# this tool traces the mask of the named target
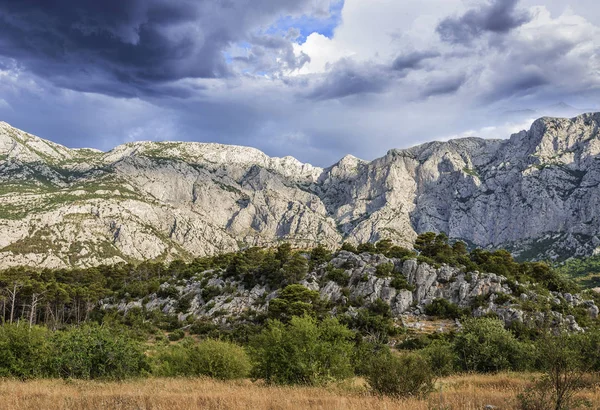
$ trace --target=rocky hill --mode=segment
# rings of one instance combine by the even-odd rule
[[[70,149],[36,137],[0,122],[0,267],[27,265],[41,267],[89,266],[127,261],[186,259],[240,249],[251,245],[270,245],[285,240],[299,247],[309,247],[317,243],[333,246],[345,241],[357,243],[389,238],[408,247],[419,233],[429,231],[446,232],[449,237],[482,247],[504,247],[527,259],[590,255],[600,248],[600,133],[600,113],[583,115],[572,119],[541,118],[529,129],[504,140],[463,139],[446,142],[434,142],[403,150],[391,150],[382,158],[369,162],[348,156],[325,170],[290,158],[271,158],[256,149],[215,144],[164,142],[138,142],[122,145],[106,153],[89,149]]]
[[[334,253],[329,261],[316,266],[298,282],[301,287],[315,292],[325,304],[326,315],[355,318],[378,302],[383,302],[396,326],[417,329],[426,325],[432,316],[450,319],[467,316],[480,317],[490,315],[502,319],[507,326],[524,324],[527,328],[540,329],[546,326],[563,326],[573,331],[582,331],[581,325],[598,318],[599,309],[590,295],[594,293],[573,294],[561,289],[550,291],[547,283],[532,281],[524,275],[518,280],[498,274],[470,271],[463,266],[433,265],[411,258],[389,258],[381,254],[366,252],[358,254],[342,250]],[[253,255],[251,251],[244,254],[238,254],[227,267],[213,267],[204,270],[190,267],[194,274],[163,276],[158,291],[135,298],[118,296],[106,299],[101,305],[103,310],[115,309],[126,315],[130,312],[157,312],[177,319],[179,323],[191,323],[204,320],[226,326],[273,312],[274,298],[286,298],[283,285],[272,286],[264,267],[251,267]],[[442,332],[454,330],[461,323],[448,320],[435,330]],[[453,314],[446,311],[435,310],[435,301],[442,301],[444,306],[455,310]],[[289,298],[293,302],[304,301],[299,293]],[[245,274],[240,274],[240,261],[245,261],[242,270]]]

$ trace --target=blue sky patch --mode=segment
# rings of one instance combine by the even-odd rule
[[[280,18],[275,24],[265,31],[266,34],[285,34],[290,29],[294,28],[300,30],[300,35],[296,41],[300,44],[304,43],[309,35],[315,32],[332,39],[335,28],[341,23],[341,15],[344,4],[344,0],[332,2],[329,12],[329,17],[323,18],[312,16],[304,15],[300,17],[285,16]]]

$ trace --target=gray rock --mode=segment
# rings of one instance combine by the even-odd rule
[[[289,157],[273,159],[253,148],[213,144],[162,142],[137,142],[121,145],[108,152],[69,149],[0,123],[0,184],[6,187],[29,186],[27,193],[19,189],[0,196],[0,245],[0,268],[19,265],[42,267],[90,266],[162,258],[168,261],[237,250],[246,246],[276,245],[283,239],[300,248],[320,243],[334,248],[344,240],[355,243],[388,238],[409,247],[419,232],[434,231],[484,247],[507,247],[516,254],[536,249],[535,258],[557,258],[560,253],[575,256],[590,255],[600,247],[600,189],[600,137],[600,112],[569,119],[541,118],[529,129],[502,141],[472,138],[426,144],[403,150],[391,150],[384,157],[368,162],[349,156],[328,168],[318,168]],[[416,298],[424,297],[423,288],[452,279],[442,270],[434,279],[421,273]],[[402,263],[402,272],[412,281],[417,267],[415,261]],[[367,261],[356,255],[357,268],[372,264],[378,257]],[[32,241],[49,251],[39,252],[25,245]],[[497,282],[492,275],[485,287]]]

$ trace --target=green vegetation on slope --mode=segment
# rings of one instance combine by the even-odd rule
[[[582,286],[589,288],[600,287],[600,254],[586,258],[578,259],[569,259],[563,264],[556,267],[557,271],[573,279]]]

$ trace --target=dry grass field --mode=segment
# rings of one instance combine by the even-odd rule
[[[413,399],[400,401],[375,397],[367,393],[359,381],[349,384],[325,388],[306,388],[266,387],[249,381],[233,382],[220,382],[208,379],[147,379],[118,383],[47,380],[22,382],[11,380],[0,381],[0,409],[7,410],[136,409],[142,410],[201,409],[287,409],[360,410],[383,409],[418,410],[443,409],[482,409],[487,405],[493,405],[500,409],[516,409],[515,394],[527,386],[531,377],[526,375],[502,374],[490,376],[454,376],[440,381],[441,391],[431,394],[428,399],[421,400]],[[585,395],[591,402],[598,403],[592,407],[600,410],[600,391],[586,391]]]

